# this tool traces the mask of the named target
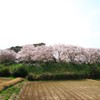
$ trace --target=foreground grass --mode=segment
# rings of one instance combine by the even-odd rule
[[[0,93],[0,100],[18,100],[16,99],[17,95],[25,82],[26,81],[18,83],[13,86],[10,87],[4,90]]]

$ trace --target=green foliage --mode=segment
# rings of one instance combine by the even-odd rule
[[[32,44],[36,47],[39,46],[43,46],[44,45],[45,46],[47,44],[43,43],[38,43],[36,44]]]
[[[16,47],[13,46],[9,48],[11,49],[9,50],[12,50],[16,52],[17,53],[21,50],[22,46],[14,46]],[[44,45],[45,47],[46,44],[41,42],[41,43],[32,44],[36,47],[39,46],[43,46]]]
[[[56,80],[71,79],[79,79],[94,78],[99,78],[100,80],[100,64],[77,64],[69,63],[61,62],[63,63],[51,62],[45,62],[47,63],[41,62],[36,62],[34,63],[28,64],[16,63],[9,65],[6,66],[10,71],[12,76],[17,77],[25,77],[29,80]],[[1,66],[0,64],[0,69],[5,68],[5,65],[3,63]]]
[[[14,50],[16,53],[20,51],[22,47],[23,46],[17,46],[13,47],[10,47],[10,50]]]
[[[1,63],[5,66],[10,66],[16,62],[12,61],[9,61],[7,62],[6,62]]]
[[[0,76],[3,77],[7,77],[11,75],[10,72],[9,68],[5,67],[3,68],[1,68],[0,71]]]
[[[53,63],[55,62],[51,63],[53,62],[50,62],[46,63],[39,63],[27,64],[19,65],[17,66],[16,64],[16,67],[21,66],[19,67],[24,66],[27,71],[33,73],[40,74],[45,72],[56,73],[63,73],[67,71],[68,72],[73,72],[88,71],[89,70],[89,66],[87,65],[75,65],[67,63]]]
[[[53,80],[54,79],[54,75],[51,73],[43,73],[43,74],[38,76],[37,79],[38,80]]]
[[[35,74],[29,73],[26,78],[31,81],[33,81],[37,79],[37,76]]]
[[[90,78],[96,79],[100,79],[100,67],[96,66],[92,66],[90,69],[90,75],[89,73]]]
[[[66,63],[62,62],[64,63],[59,63],[49,62],[45,63],[41,62],[43,63],[37,63],[29,65],[31,64],[29,64],[25,65],[25,67],[29,74],[30,72],[31,74],[31,78],[33,73],[34,74],[33,76],[33,80],[50,80],[48,79],[54,80],[69,79],[81,79],[90,78],[88,77],[93,78],[89,76],[91,76],[90,71],[92,70],[92,66],[94,65],[82,64],[78,64]],[[98,76],[98,75],[100,76],[98,73],[96,76],[97,78]],[[99,66],[99,64],[98,64],[95,66]],[[99,68],[100,70],[100,67]]]
[[[21,82],[19,83],[18,83],[4,90],[0,93],[0,100],[17,100],[17,98],[14,98],[18,96],[17,95],[24,84],[26,82]],[[14,97],[13,96],[11,95],[15,94]],[[10,98],[11,96],[12,96],[12,98]],[[15,96],[15,95],[16,95],[17,96]]]
[[[48,73],[44,73],[40,75],[36,75],[32,74],[32,73],[27,76],[27,79],[31,81],[38,80],[67,80],[65,79],[69,80],[74,79],[72,80],[79,79],[84,79],[88,76],[85,74],[81,73],[77,74],[79,73],[71,73],[67,72],[69,73],[58,74]]]
[[[26,69],[23,67],[18,67],[20,68],[16,68],[12,71],[12,75],[15,77],[26,77],[28,73]]]

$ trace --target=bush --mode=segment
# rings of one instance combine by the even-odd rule
[[[13,76],[16,77],[26,77],[28,74],[27,70],[23,67],[19,67],[19,68],[14,69],[12,73]]]
[[[38,79],[37,78],[36,75],[35,75],[31,73],[29,73],[26,77],[29,81],[33,81]]]
[[[90,69],[90,72],[89,77],[95,79],[100,79],[100,68],[96,66],[92,66]]]
[[[1,69],[0,70],[0,76],[2,77],[6,77],[11,75],[9,70],[10,69],[5,67]]]
[[[74,79],[72,80],[77,79],[84,79],[88,76],[85,74],[69,73],[59,74],[45,73],[44,73],[40,75],[37,76],[31,73],[29,75],[28,73],[27,79],[31,81],[38,80],[64,80],[68,79],[66,80]]]
[[[16,63],[14,61],[10,61],[8,62],[3,63],[4,66],[10,66]]]
[[[38,80],[53,80],[54,78],[52,77],[54,77],[52,73],[43,73],[43,74],[38,76],[37,79]]]
[[[66,80],[74,79],[72,80],[79,79],[85,79],[86,77],[86,75],[84,74],[71,73],[66,73],[62,74],[57,74],[53,76],[53,79],[56,80],[65,80],[68,79]]]

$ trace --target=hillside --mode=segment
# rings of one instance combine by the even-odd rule
[[[19,47],[17,46],[14,48],[13,48],[15,51],[16,48],[20,51],[16,52],[11,49],[0,50],[0,76],[3,77],[3,76],[6,77],[24,77],[30,80],[54,80],[73,79],[77,79],[96,78],[100,78],[100,49],[94,48],[83,48],[78,46],[66,45],[59,45],[47,46],[43,43],[38,43],[40,44],[35,44],[20,46]],[[18,49],[19,48],[21,49]]]

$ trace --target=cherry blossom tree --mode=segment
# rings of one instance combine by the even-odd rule
[[[66,51],[65,53],[66,47],[65,45],[54,45],[53,47],[52,45],[53,51],[53,55],[55,58],[57,62],[62,62],[60,61],[65,60],[66,56]]]
[[[74,60],[75,63],[82,64],[88,62],[85,60],[87,60],[85,56],[85,55],[80,54],[76,56]]]
[[[63,44],[61,45],[45,46],[46,45],[38,46],[30,45],[26,45],[22,47],[21,51],[18,52],[17,57],[18,61],[29,62],[40,61],[46,62],[47,61],[54,61],[55,58],[57,62],[64,62],[79,63],[84,63],[88,64],[89,62],[89,64],[96,63],[100,63],[100,49],[88,48],[84,48],[77,46],[67,45],[63,45]]]
[[[53,60],[52,47],[49,46],[49,47],[42,45],[44,46],[39,46],[35,47],[32,45],[25,45],[27,46],[23,46],[20,52],[19,51],[17,57],[18,61],[32,62],[31,61],[33,62],[36,61],[49,61]]]
[[[89,64],[97,63],[98,63],[98,62],[100,58],[100,50],[92,48],[85,48],[84,50],[84,54],[86,58],[86,63],[91,63]]]
[[[15,52],[12,50],[7,49],[5,50],[0,50],[0,63],[11,62],[16,60],[16,52]]]
[[[37,46],[39,47],[35,47],[35,56],[32,57],[36,59],[34,60],[41,61],[52,61],[53,59],[53,51],[52,47],[48,46],[50,47],[46,46]]]
[[[17,59],[20,63],[20,61],[25,62],[31,62],[32,61],[32,57],[34,54],[34,46],[32,45],[26,45],[22,47],[21,51],[19,51],[17,55]]]
[[[55,58],[59,61],[57,62],[64,61],[74,63],[75,61],[75,57],[80,54],[83,54],[83,48],[75,46],[69,45],[54,45],[53,49]]]

